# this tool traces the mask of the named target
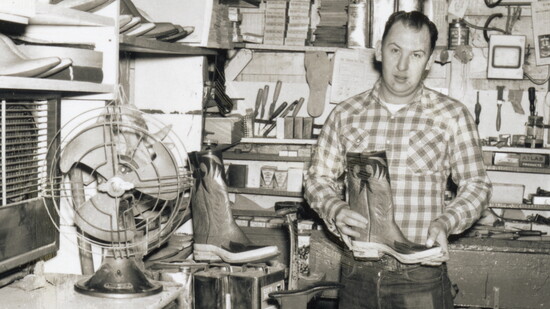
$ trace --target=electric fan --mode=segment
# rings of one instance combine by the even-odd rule
[[[110,104],[101,108],[82,113],[64,125],[57,135],[60,140],[59,147],[50,147],[47,152],[54,158],[52,168],[58,169],[58,175],[48,178],[47,188],[48,194],[59,195],[59,204],[55,208],[63,219],[64,211],[70,214],[77,229],[77,236],[80,249],[92,247],[101,248],[103,256],[102,266],[90,277],[75,283],[75,291],[89,295],[116,298],[129,298],[156,294],[162,290],[162,285],[148,280],[139,265],[142,257],[165,242],[183,222],[188,210],[192,183],[186,152],[182,142],[171,129],[149,115],[127,105]]]

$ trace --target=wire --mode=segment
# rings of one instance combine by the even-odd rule
[[[527,73],[524,72],[524,76],[526,77],[532,82],[537,85],[542,85],[546,83],[550,80],[550,65],[549,67],[549,72],[547,76],[544,80],[536,79],[535,79]]]
[[[484,0],[485,3],[487,7],[492,8],[493,8],[497,6],[501,3],[502,0],[498,0],[494,2],[492,2],[489,0]]]

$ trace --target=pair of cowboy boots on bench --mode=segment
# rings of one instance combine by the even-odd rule
[[[367,229],[357,229],[361,236],[352,241],[352,249],[355,257],[361,259],[380,259],[383,254],[388,254],[405,264],[414,264],[442,256],[441,247],[429,248],[423,245],[411,242],[404,236],[394,220],[394,209],[388,167],[385,150],[376,152],[356,153],[347,153],[347,159],[348,169],[347,178],[349,202],[351,209],[359,213],[368,219]]]

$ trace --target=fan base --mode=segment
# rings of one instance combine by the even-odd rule
[[[133,298],[153,295],[161,292],[163,288],[161,284],[152,282],[147,278],[143,272],[137,265],[134,258],[117,258],[107,257],[98,271],[92,276],[78,281],[74,287],[75,291],[79,293],[97,297],[116,298]]]

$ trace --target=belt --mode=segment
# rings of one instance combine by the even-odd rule
[[[404,264],[395,258],[390,255],[385,254],[378,260],[364,259],[360,259],[354,258],[351,252],[352,251],[344,253],[342,257],[342,262],[351,265],[356,265],[376,267],[380,267],[386,270],[391,271],[396,271],[419,267],[422,265],[418,263],[414,264]]]

